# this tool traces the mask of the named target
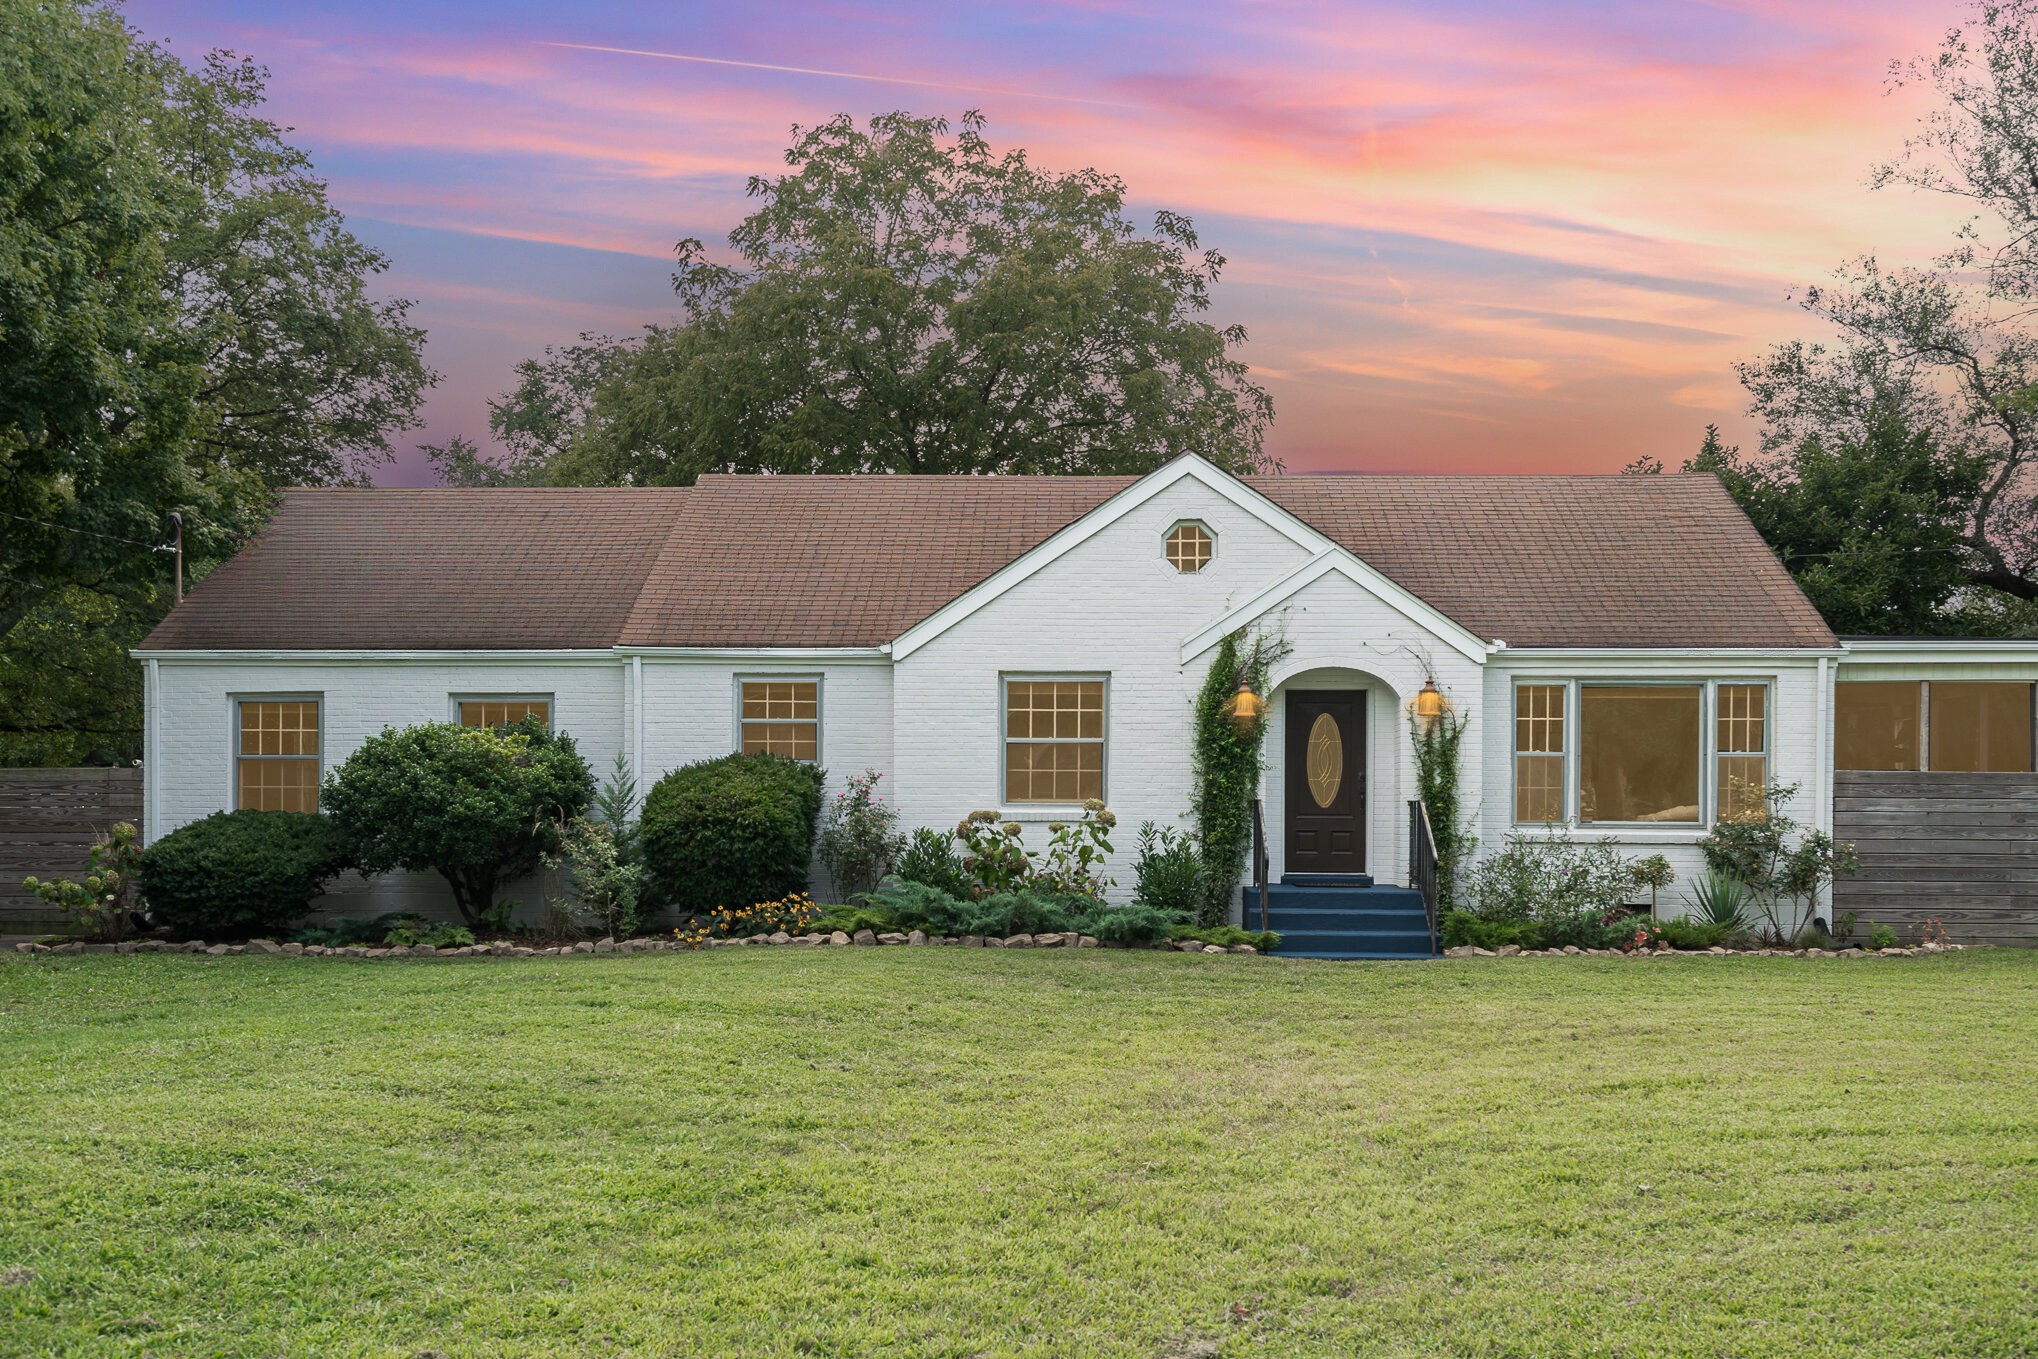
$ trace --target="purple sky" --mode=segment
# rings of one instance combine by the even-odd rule
[[[745,210],[745,176],[778,168],[789,125],[896,108],[951,115],[981,106],[995,144],[1021,144],[1052,169],[1093,165],[1125,178],[1138,211],[1179,209],[1230,259],[1213,318],[1250,327],[1246,356],[1277,400],[1271,446],[1292,470],[1614,470],[1642,452],[1681,458],[1709,419],[1748,437],[1730,364],[1779,338],[1818,333],[1786,295],[1854,254],[1922,260],[1955,218],[1947,205],[1864,186],[1870,164],[1899,148],[1919,105],[1882,87],[1889,60],[1927,51],[1961,12],[1943,4],[1263,4],[1200,9],[1156,2],[1031,5],[296,3],[137,0],[129,19],[191,61],[212,45],[249,53],[272,68],[271,111],[312,154],[356,232],[392,256],[386,290],[414,298],[443,378],[386,484],[430,480],[411,444],[461,433],[486,443],[486,404],[518,360],[578,334],[676,319],[668,281],[671,242],[695,234],[717,247]]]

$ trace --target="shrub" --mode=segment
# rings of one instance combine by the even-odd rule
[[[1771,945],[1791,942],[1801,923],[1809,920],[1818,891],[1839,874],[1855,871],[1859,862],[1853,845],[1836,842],[1822,830],[1807,827],[1783,813],[1782,807],[1796,796],[1799,787],[1771,781],[1766,788],[1766,813],[1718,823],[1698,844],[1711,871],[1736,877],[1747,886],[1750,912],[1761,915],[1759,934]]]
[[[1252,932],[1229,924],[1211,926],[1177,926],[1168,931],[1168,938],[1178,941],[1194,940],[1206,944],[1213,944],[1228,949],[1241,944],[1250,944],[1261,952],[1271,952],[1277,947],[1281,936],[1275,931]]]
[[[382,946],[390,948],[428,946],[435,948],[455,948],[471,946],[477,942],[473,932],[463,927],[445,923],[431,924],[405,922],[393,928],[384,935],[381,941]]]
[[[609,775],[593,799],[592,810],[599,822],[608,827],[618,863],[633,865],[639,863],[638,784],[627,756],[618,750]]]
[[[1167,937],[1170,930],[1181,925],[1185,917],[1179,912],[1162,910],[1143,902],[1135,902],[1128,905],[1100,908],[1079,925],[1080,931],[1107,943],[1131,946],[1147,945]]]
[[[586,811],[595,793],[593,775],[569,736],[552,731],[534,717],[508,727],[475,728],[440,722],[384,732],[366,742],[327,779],[321,797],[364,874],[400,868],[437,871],[447,880],[466,923],[476,929],[503,930],[508,924],[508,907],[495,899],[498,884],[530,873],[559,848],[558,825]]]
[[[937,934],[954,934],[971,932],[965,927],[975,916],[975,905],[967,899],[927,883],[895,880],[886,884],[866,898],[869,907],[888,923],[885,927],[906,930],[920,929]],[[873,924],[859,927],[880,928]]]
[[[130,933],[138,892],[137,873],[140,833],[132,823],[117,822],[107,838],[90,849],[84,882],[61,879],[46,882],[31,875],[23,880],[23,888],[62,913],[76,931],[94,939],[114,939]]]
[[[1204,865],[1196,848],[1186,833],[1148,821],[1140,825],[1134,870],[1136,899],[1155,910],[1186,920],[1193,917],[1204,899]]]
[[[817,767],[774,754],[734,754],[685,766],[661,777],[645,800],[640,826],[643,858],[652,899],[690,915],[701,915],[716,907],[776,900],[806,890],[825,773]]]
[[[1017,821],[1005,821],[996,810],[976,810],[967,815],[953,834],[963,847],[961,864],[972,881],[971,895],[979,898],[1017,889],[1030,881],[1033,873],[1032,857],[1021,842],[1023,828]]]
[[[1439,921],[1439,936],[1442,947],[1470,946],[1496,950],[1509,944],[1524,948],[1542,948],[1540,926],[1530,921],[1500,920],[1484,918],[1460,909],[1444,911]]]
[[[880,933],[902,928],[888,912],[866,906],[852,908],[838,907],[828,909],[813,918],[809,924],[809,930],[825,934],[837,931],[852,935],[866,929]]]
[[[905,848],[904,838],[897,833],[898,812],[875,791],[882,775],[874,769],[851,778],[844,790],[829,801],[819,838],[819,854],[838,896],[846,900],[868,893],[881,882]]]
[[[604,934],[618,939],[632,936],[641,924],[640,897],[642,867],[624,859],[619,841],[628,831],[609,822],[593,822],[583,818],[572,818],[559,829],[562,852],[557,862],[568,868],[576,896],[574,903],[552,902],[553,915],[586,922]]]
[[[422,917],[410,912],[387,912],[370,919],[342,918],[320,926],[308,926],[297,931],[292,937],[296,942],[331,947],[345,947],[378,945],[393,931],[404,926],[421,927],[424,923]]]
[[[1679,918],[1671,918],[1655,922],[1651,929],[1651,936],[1675,949],[1691,950],[1708,948],[1721,944],[1736,932],[1735,927],[1710,921]]]
[[[1049,823],[1050,842],[1035,871],[1033,886],[1053,894],[1080,896],[1102,903],[1107,889],[1116,882],[1102,873],[1106,858],[1114,850],[1108,834],[1117,825],[1117,818],[1101,800],[1089,799],[1083,802],[1083,816],[1074,823],[1059,822]]]
[[[1898,942],[1898,934],[1890,925],[1878,924],[1871,927],[1868,937],[1867,948],[1878,951],[1895,947]]]
[[[220,812],[184,826],[155,841],[141,855],[138,871],[151,918],[184,936],[242,936],[290,930],[310,912],[312,899],[351,865],[344,838],[328,816],[312,813],[243,810]]]
[[[1565,833],[1547,837],[1509,836],[1501,850],[1477,864],[1464,883],[1474,906],[1473,913],[1486,919],[1542,922],[1568,922],[1585,915],[1602,916],[1619,908],[1641,884],[1635,865],[1604,840],[1577,845]]]
[[[791,893],[782,898],[738,908],[717,907],[673,932],[681,942],[696,947],[709,938],[736,939],[781,932],[793,935],[807,933],[821,912],[816,903],[804,891]]]
[[[955,898],[968,898],[972,893],[972,881],[957,850],[952,836],[930,828],[917,828],[893,867],[893,878],[901,882],[918,883],[937,889]]]

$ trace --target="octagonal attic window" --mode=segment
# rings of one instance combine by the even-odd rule
[[[1211,561],[1214,551],[1214,543],[1210,534],[1201,524],[1184,522],[1173,527],[1167,537],[1165,545],[1166,560],[1178,571],[1185,574],[1199,571]]]

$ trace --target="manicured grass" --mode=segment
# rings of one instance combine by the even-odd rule
[[[2005,950],[1899,962],[1712,959],[1357,965],[1163,954],[774,949],[533,961],[400,962],[108,955],[0,960],[0,1277],[0,1330],[6,1355],[457,1356],[550,1355],[2025,1355],[2038,1346],[2038,956]]]

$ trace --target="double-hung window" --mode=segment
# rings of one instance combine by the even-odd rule
[[[1106,732],[1105,681],[1100,678],[1007,678],[1004,683],[1004,795],[1006,802],[1072,804],[1104,796]]]
[[[1769,770],[1770,695],[1767,683],[1687,681],[1567,680],[1518,682],[1514,687],[1513,820],[1518,825],[1552,824],[1698,826],[1764,814]]]
[[[236,705],[234,760],[237,808],[244,810],[317,812],[321,764],[320,701],[315,698],[265,699],[240,699]]]
[[[817,679],[756,678],[739,680],[739,748],[743,754],[772,753],[805,762],[819,759],[820,685]]]

